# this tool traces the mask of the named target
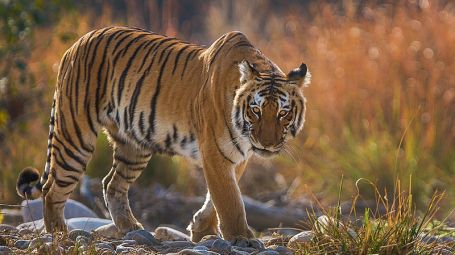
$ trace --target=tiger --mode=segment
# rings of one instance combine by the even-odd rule
[[[243,33],[236,31],[224,34],[209,46],[202,46],[142,29],[130,27],[106,27],[89,32],[76,41],[63,55],[59,67],[51,112],[46,162],[43,175],[34,167],[26,167],[19,174],[16,187],[18,194],[26,199],[43,198],[45,232],[67,232],[63,212],[65,203],[79,182],[94,151],[98,134],[102,131],[106,134],[113,148],[113,166],[102,180],[104,201],[113,222],[119,233],[125,233],[143,228],[131,211],[128,199],[128,191],[154,154],[180,155],[202,169],[207,186],[205,203],[194,215],[188,227],[192,241],[197,242],[207,235],[217,235],[234,243],[244,240],[254,240],[254,235],[247,223],[245,209],[238,183],[245,170],[248,161],[254,154],[267,158],[279,154],[285,144],[301,131],[305,122],[306,100],[302,90],[310,84],[311,75],[305,63],[286,74],[249,41]]]

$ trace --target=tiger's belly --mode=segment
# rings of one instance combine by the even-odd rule
[[[156,129],[154,133],[148,132],[142,132],[133,127],[127,129],[123,127],[119,129],[118,134],[122,137],[129,143],[142,150],[148,150],[155,154],[178,155],[185,157],[192,163],[201,166],[201,158],[198,141],[194,132],[187,129],[184,125],[178,123],[167,123],[163,121],[158,121],[156,124]]]

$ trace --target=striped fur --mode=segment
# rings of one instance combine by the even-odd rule
[[[78,183],[95,148],[96,137],[102,129],[108,136],[114,149],[113,166],[103,181],[103,190],[106,204],[117,228],[123,233],[143,227],[132,215],[127,196],[128,189],[146,166],[153,153],[163,153],[171,155],[182,155],[203,169],[207,182],[209,192],[204,207],[196,213],[189,227],[195,242],[204,235],[221,233],[226,239],[234,240],[240,236],[249,238],[253,236],[247,225],[243,204],[237,182],[243,173],[248,158],[255,152],[265,156],[278,153],[288,138],[288,130],[294,137],[303,126],[305,103],[301,88],[310,79],[305,64],[286,75],[249,42],[241,32],[231,32],[224,35],[207,48],[140,29],[120,27],[109,27],[90,32],[78,40],[63,56],[59,70],[51,115],[46,166],[40,180],[38,170],[31,168],[24,169],[19,176],[17,186],[18,193],[24,197],[37,197],[41,192],[44,199],[45,226],[47,231],[66,231],[63,215],[64,204]],[[253,112],[252,107],[259,108],[260,114]]]

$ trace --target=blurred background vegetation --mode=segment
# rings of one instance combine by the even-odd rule
[[[312,86],[304,90],[308,100],[307,122],[302,135],[292,143],[290,151],[271,161],[253,160],[241,185],[245,193],[255,197],[267,192],[283,192],[295,199],[307,199],[312,192],[324,203],[331,204],[337,199],[338,185],[343,175],[345,185],[342,200],[350,199],[356,192],[355,181],[364,177],[391,192],[396,178],[407,181],[412,174],[413,197],[421,207],[435,190],[447,191],[442,213],[446,213],[455,206],[455,6],[453,1],[410,0],[406,1],[280,1],[276,0],[252,1],[220,1],[184,0],[155,1],[99,0],[0,0],[0,203],[15,203],[19,201],[14,189],[17,173],[25,166],[31,165],[44,169],[50,109],[58,65],[62,55],[78,38],[92,29],[114,25],[124,25],[140,27],[208,46],[226,31],[239,30],[245,33],[255,45],[286,71],[296,67],[303,61],[308,64],[313,76]],[[156,182],[191,195],[202,195],[205,191],[201,173],[177,157],[155,156],[139,181],[142,186]],[[104,136],[100,136],[95,155],[88,168],[88,176],[103,177],[111,166],[111,150]],[[374,192],[371,187],[358,185],[363,199],[374,199]]]

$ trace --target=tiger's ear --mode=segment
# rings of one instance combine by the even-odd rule
[[[310,73],[306,64],[302,63],[299,67],[290,71],[287,76],[288,80],[289,81],[293,84],[297,84],[300,87],[307,87],[311,82],[311,73]]]
[[[251,65],[248,61],[244,60],[237,66],[239,66],[240,76],[240,80],[241,84],[243,84],[250,80],[254,79],[255,77],[259,75],[259,72],[255,69],[253,65]]]

